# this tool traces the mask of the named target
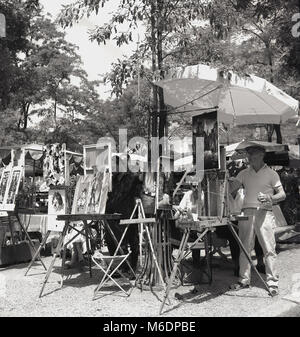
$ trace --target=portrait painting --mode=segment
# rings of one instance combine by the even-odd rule
[[[49,191],[48,202],[48,230],[53,231],[57,231],[61,232],[63,229],[65,222],[63,221],[59,221],[56,219],[58,215],[61,215],[66,214],[67,207],[66,192],[64,189],[50,189]]]

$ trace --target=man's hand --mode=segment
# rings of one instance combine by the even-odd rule
[[[229,184],[229,193],[232,194],[233,197],[235,197],[236,193],[241,187],[242,186],[241,182],[234,177],[230,177],[228,180]]]
[[[271,203],[272,205],[272,199],[271,195],[262,193],[259,193],[257,198],[259,202],[264,203]]]

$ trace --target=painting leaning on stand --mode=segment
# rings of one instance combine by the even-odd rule
[[[242,209],[245,215],[248,216],[248,220],[239,221],[239,236],[249,255],[254,247],[254,240],[256,235],[263,249],[265,261],[267,282],[273,296],[278,294],[278,275],[276,269],[276,252],[275,250],[276,244],[273,226],[275,220],[272,208],[273,203],[277,203],[285,199],[286,196],[284,191],[278,174],[264,163],[265,148],[259,146],[249,146],[246,149],[250,166],[239,173],[236,178],[230,179],[230,190],[233,195],[242,185],[245,191],[245,197]],[[249,287],[251,276],[251,266],[243,252],[240,252],[240,266],[239,281],[235,284],[231,286],[231,290],[238,290]]]

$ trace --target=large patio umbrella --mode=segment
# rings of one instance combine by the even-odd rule
[[[252,75],[241,76],[232,72],[225,72],[209,66],[200,64],[171,70],[165,79],[157,82],[156,84],[164,89],[164,95],[165,103],[177,109],[172,111],[187,111],[192,115],[198,115],[212,109],[218,109],[219,121],[228,124],[234,125],[257,124],[279,124],[298,114],[299,102],[285,93],[274,85],[262,78]]]

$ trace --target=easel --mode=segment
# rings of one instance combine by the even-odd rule
[[[158,273],[159,275],[160,280],[164,287],[164,289],[166,289],[165,282],[164,282],[161,269],[158,263],[151,238],[149,226],[151,224],[155,224],[157,219],[153,218],[146,218],[143,206],[141,200],[142,199],[138,199],[137,198],[135,207],[133,211],[130,219],[126,220],[122,220],[120,221],[120,225],[124,225],[139,224],[143,229],[143,225],[145,225],[145,229],[149,246],[150,248],[151,255],[152,257]],[[142,273],[137,277],[136,284],[141,284],[141,290],[142,288],[142,282],[140,282],[141,277]],[[142,251],[141,247],[142,241],[139,242],[140,246],[140,262],[142,259]],[[136,212],[137,210],[138,212],[138,217],[137,219],[133,219],[133,217]],[[127,231],[128,227],[125,229]],[[140,235],[140,239],[141,241],[141,237]]]
[[[64,229],[64,228],[65,227],[61,228],[61,224],[57,223],[55,215],[49,213],[49,205],[48,208],[48,226],[46,234],[44,238],[40,244],[38,249],[36,253],[33,257],[31,261],[26,270],[25,275],[26,276],[39,255],[39,254],[41,250],[46,244],[49,236],[51,232],[60,232],[60,236]],[[64,212],[66,212],[67,208],[66,204],[68,204],[68,199],[69,201],[68,194],[68,187],[66,186],[58,186],[54,189],[64,192],[65,197],[64,208]],[[55,249],[55,255],[54,253],[55,259],[58,254]],[[56,223],[53,226],[52,221]],[[51,190],[49,192],[49,197],[50,199],[50,194]],[[51,222],[51,227],[50,224],[50,220]],[[60,237],[59,238],[60,241]]]
[[[196,245],[209,231],[214,230],[215,227],[227,225],[232,233],[235,239],[251,265],[254,270],[271,296],[272,296],[271,292],[268,286],[257,270],[252,260],[250,255],[246,250],[234,229],[231,220],[245,220],[248,218],[244,216],[238,216],[234,219],[230,216],[230,211],[227,201],[226,213],[227,213],[225,218],[223,215],[225,207],[225,198],[228,202],[229,191],[228,186],[228,173],[226,170],[225,175],[225,179],[221,196],[221,210],[220,217],[210,217],[212,216],[203,217],[199,216],[197,221],[189,220],[181,222],[181,228],[184,228],[184,233],[179,248],[177,257],[176,257],[171,275],[168,281],[167,288],[164,295],[164,298],[160,307],[159,315],[161,315],[164,306],[167,299],[169,299],[169,293],[174,279],[176,275],[179,264],[186,255],[186,251],[190,251],[192,247]],[[191,230],[195,230],[201,233],[193,244],[190,246],[187,245]]]

